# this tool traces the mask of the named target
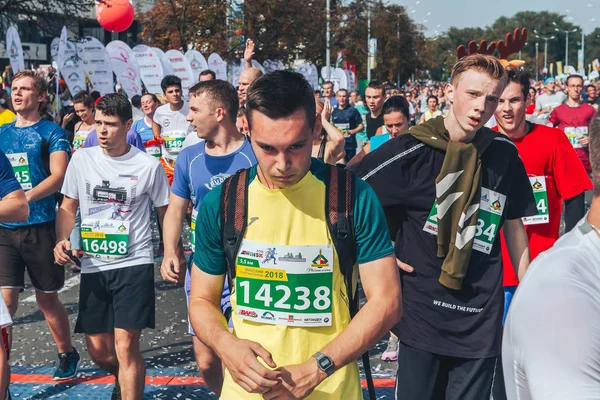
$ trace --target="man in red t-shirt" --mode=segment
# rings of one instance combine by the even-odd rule
[[[584,192],[593,188],[591,181],[565,133],[558,129],[528,122],[525,117],[525,101],[530,85],[530,77],[526,72],[510,70],[508,74],[509,82],[501,96],[495,115],[498,126],[493,128],[511,138],[516,146],[530,180],[534,194],[538,212],[537,216],[523,218],[529,244],[529,255],[532,262],[541,252],[550,249],[558,238],[562,209],[562,202],[565,201],[565,215],[567,230],[573,228],[584,215]],[[505,237],[501,234],[502,257],[503,261],[505,302],[503,324],[508,311],[510,303],[519,282],[513,267],[513,263],[508,252]],[[498,368],[496,372],[492,394],[494,399],[506,399],[502,368]]]
[[[582,77],[578,75],[571,75],[566,79],[567,95],[568,95],[567,102],[554,109],[550,115],[549,119],[549,123],[565,132],[586,170],[591,173],[591,166],[589,160],[589,155],[588,144],[589,140],[588,135],[589,126],[596,113],[596,109],[592,106],[584,103],[581,95],[584,82]]]
[[[592,183],[565,134],[561,130],[527,122],[525,118],[525,98],[529,88],[529,75],[522,71],[509,71],[509,83],[502,94],[495,115],[498,125],[495,129],[511,138],[515,144],[530,178],[538,210],[538,216],[525,218],[524,222],[528,236],[531,261],[542,252],[550,248],[559,237],[559,232],[563,200],[566,204],[566,216],[567,230],[571,229],[584,215],[584,192],[593,188]],[[505,302],[505,315],[518,282],[502,235],[502,243],[504,270]],[[577,81],[571,78],[572,83]]]

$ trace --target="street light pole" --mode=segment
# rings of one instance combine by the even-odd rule
[[[399,89],[400,87],[400,15],[398,19],[397,29],[398,49],[398,54],[397,73],[397,85]]]
[[[544,67],[546,71],[546,75],[548,72],[547,58],[548,50],[548,40],[551,40],[555,38],[555,36],[545,36],[541,35],[538,31],[534,29],[534,32],[538,38],[544,40]]]
[[[538,81],[539,65],[538,61],[539,43],[537,42],[535,43],[536,55],[536,81]]]
[[[326,0],[326,64],[327,70],[328,80],[331,80],[331,70],[330,66],[331,62],[330,57],[330,0]]]
[[[552,23],[555,27],[555,31],[557,32],[564,33],[566,34],[565,51],[565,66],[568,65],[568,45],[569,47],[568,41],[569,33],[575,33],[578,29],[579,28],[575,28],[571,30],[566,30],[560,29],[556,23],[557,22],[552,22]]]
[[[566,41],[565,58],[565,66],[568,65],[568,37],[569,33],[570,32],[566,31]]]
[[[367,17],[368,21],[367,28],[367,50],[368,48],[367,55],[368,53],[367,62],[367,82],[371,82],[371,57],[373,56],[371,53],[370,38],[371,38],[370,34],[371,26],[371,19],[369,2],[367,0]]]

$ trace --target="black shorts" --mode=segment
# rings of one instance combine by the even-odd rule
[[[494,375],[496,357],[479,359],[470,359],[438,355],[417,349],[400,342],[398,353],[398,370],[396,380],[396,400],[476,400],[489,399]]]
[[[131,330],[138,330],[155,327],[154,264],[149,264],[98,272],[81,274],[79,305],[79,312],[75,327],[75,333],[95,334],[108,333],[113,333],[115,328]]]
[[[18,288],[23,289],[25,285],[25,270],[26,268],[34,288],[44,292],[56,292],[64,286],[65,272],[63,267],[54,263],[54,256],[53,251],[56,244],[55,222],[44,223],[11,229],[0,227],[0,288]]]

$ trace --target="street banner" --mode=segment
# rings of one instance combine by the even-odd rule
[[[129,98],[132,98],[133,96],[142,94],[142,89],[139,68],[133,52],[127,44],[119,40],[115,40],[107,44],[106,49],[109,56],[113,70],[117,78],[117,80]]]
[[[140,71],[140,77],[146,88],[149,93],[158,94],[162,94],[161,82],[164,77],[163,67],[159,56],[151,47],[144,45],[137,45],[132,50],[137,61]]]
[[[83,62],[84,69],[93,88],[103,96],[114,92],[114,82],[112,66],[108,55],[103,44],[99,40],[94,37],[86,36],[76,44],[79,55]]]
[[[185,54],[185,56],[189,62],[194,74],[194,82],[198,82],[200,73],[208,68],[208,64],[204,56],[200,52],[196,50],[190,49]]]
[[[86,91],[87,89],[83,61],[80,57],[76,43],[67,40],[64,51],[63,62],[60,66],[60,73],[65,81],[72,95],[73,96],[82,91]]]
[[[186,100],[188,98],[188,94],[189,88],[193,86],[195,82],[194,78],[194,74],[192,69],[188,60],[181,51],[172,49],[173,50],[168,50],[165,54],[169,60],[173,69],[173,74],[181,79],[183,96]]]
[[[227,65],[220,56],[216,53],[211,53],[208,59],[208,63],[209,69],[216,73],[216,79],[227,80]]]
[[[23,50],[19,34],[15,26],[11,25],[8,29],[6,35],[6,40],[5,45],[7,54],[14,74],[24,69],[25,69],[24,58]]]
[[[162,50],[156,47],[153,47],[152,50],[159,56],[163,70],[164,75],[173,75],[173,68],[169,60],[165,54]]]

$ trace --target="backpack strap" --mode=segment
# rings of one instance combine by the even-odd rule
[[[347,290],[349,311],[352,319],[358,313],[359,305],[358,285],[354,289],[353,280],[354,267],[357,261],[356,244],[353,225],[355,196],[354,177],[349,171],[330,165],[326,165],[326,214],[329,230],[338,256],[340,268],[343,275]],[[367,350],[362,356],[363,368],[365,373],[370,399],[375,400],[376,396],[370,365],[369,354]]]
[[[235,278],[236,257],[240,248],[247,224],[248,193],[249,177],[249,171],[246,169],[239,171],[224,181],[221,196],[221,229],[223,246],[225,255],[227,262],[227,277],[231,291],[233,279]]]

